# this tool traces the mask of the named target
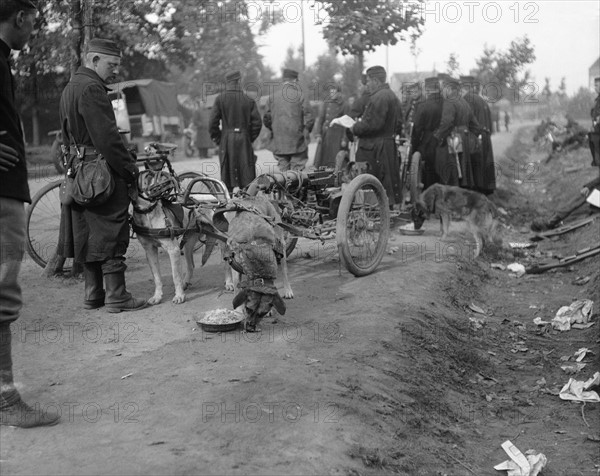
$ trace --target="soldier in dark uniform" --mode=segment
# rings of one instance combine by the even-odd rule
[[[411,124],[414,124],[414,118],[416,110],[425,100],[422,90],[422,85],[417,82],[412,83],[408,83],[405,88],[406,98],[405,103],[407,104],[402,103],[402,107],[404,115],[403,120],[405,136],[410,136],[411,132],[409,129]]]
[[[480,127],[469,105],[460,93],[460,83],[455,79],[443,80],[443,101],[442,116],[440,126],[433,134],[438,143],[435,168],[442,184],[458,186],[473,189],[475,185],[473,174],[471,151],[476,149]]]
[[[9,60],[11,50],[22,50],[34,31],[37,11],[35,2],[27,0],[1,0],[0,5],[0,206],[0,424],[24,428],[28,428],[56,424],[60,418],[56,413],[33,408],[24,402],[14,384],[12,358],[12,338],[10,324],[18,319],[23,304],[21,289],[18,279],[21,264],[24,254],[26,229],[25,204],[31,202],[27,176],[27,169],[23,133],[15,102],[15,85]],[[5,432],[7,441],[10,441],[9,432]]]
[[[414,119],[414,123],[411,138],[411,150],[414,152],[420,152],[423,163],[423,173],[422,177],[424,189],[440,181],[435,168],[436,151],[438,146],[438,141],[433,135],[434,131],[439,127],[441,120],[443,103],[440,91],[439,80],[435,77],[425,78],[424,87],[426,100],[420,103],[415,112]]]
[[[485,100],[480,96],[480,83],[472,76],[461,76],[460,80],[464,99],[465,99],[471,108],[481,128],[481,149],[472,154],[473,173],[475,182],[475,190],[487,195],[493,193],[496,188],[496,179],[494,159],[491,138],[492,122],[491,111],[489,106]]]
[[[298,82],[298,72],[292,69],[284,68],[282,74],[283,84],[273,92],[267,103],[267,111],[263,118],[264,124],[272,133],[272,141],[273,153],[278,162],[280,173],[291,169],[299,171],[303,170],[308,160],[308,144],[310,140],[310,133],[314,125],[314,120],[310,105]]]
[[[368,103],[361,120],[353,125],[351,132],[359,138],[356,162],[367,162],[370,168],[370,172],[380,180],[386,191],[391,205],[401,203],[400,162],[394,136],[401,134],[402,128],[402,112],[399,99],[392,91],[386,81],[386,70],[380,66],[375,66],[367,69],[367,84],[370,94]]]
[[[597,94],[594,105],[590,112],[592,121],[592,128],[589,134],[588,133],[590,150],[592,155],[592,166],[600,165],[600,77],[596,77],[594,83],[595,90]]]
[[[334,167],[337,154],[341,148],[342,141],[345,137],[345,127],[336,124],[330,126],[331,120],[342,116],[348,112],[348,106],[341,92],[341,85],[338,83],[330,85],[328,97],[325,100],[322,108],[316,121],[317,135],[320,141],[315,154],[314,166],[319,167],[323,166]]]
[[[112,40],[93,39],[89,42],[84,66],[80,67],[62,93],[59,111],[64,141],[70,148],[69,159],[89,161],[100,154],[106,159],[116,185],[113,194],[107,202],[99,206],[85,207],[75,204],[62,206],[59,244],[60,254],[84,263],[85,290],[84,309],[94,309],[105,306],[108,312],[135,311],[147,306],[147,300],[134,298],[126,289],[125,276],[125,256],[129,243],[128,207],[130,202],[129,194],[131,188],[135,189],[139,170],[119,134],[112,106],[107,94],[106,84],[115,80],[121,60],[119,47]]]
[[[262,122],[256,103],[242,91],[240,86],[241,74],[239,70],[226,74],[226,90],[217,97],[213,106],[209,126],[209,131],[211,138],[219,147],[221,178],[229,190],[244,188],[257,177],[255,168],[256,160],[252,144],[260,133]]]
[[[370,94],[367,85],[367,75],[363,73],[361,76],[361,92],[360,96],[356,99],[350,108],[348,115],[352,118],[356,120],[362,116],[365,110],[367,104],[369,100]]]

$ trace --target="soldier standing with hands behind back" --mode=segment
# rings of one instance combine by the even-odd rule
[[[209,126],[209,131],[211,138],[219,147],[221,179],[230,190],[240,189],[245,187],[253,181],[256,177],[255,163],[257,158],[254,152],[252,143],[259,136],[262,125],[262,121],[255,101],[246,96],[240,86],[241,74],[239,70],[226,74],[226,90],[217,97],[213,106]]]
[[[100,154],[107,160],[115,185],[114,192],[106,203],[92,207],[85,207],[74,203],[62,207],[59,243],[60,254],[84,263],[85,292],[84,309],[94,309],[105,306],[108,312],[115,313],[142,309],[148,305],[146,300],[134,298],[126,289],[125,276],[125,256],[129,243],[128,209],[130,201],[129,192],[137,187],[138,168],[119,134],[111,102],[108,98],[106,84],[116,79],[121,53],[115,42],[104,39],[92,39],[87,48],[85,66],[81,66],[63,91],[60,103],[60,117],[64,142],[70,146],[70,159],[87,161],[94,159]]]
[[[23,304],[21,290],[18,280],[21,262],[23,258],[26,232],[24,203],[31,203],[28,183],[24,141],[18,113],[15,104],[15,86],[10,67],[9,58],[11,49],[20,50],[25,46],[34,30],[37,11],[36,2],[25,0],[1,0],[0,5],[0,425],[7,425],[25,428],[56,424],[61,416],[54,413],[32,408],[23,401],[14,384],[12,362],[12,339],[10,324],[17,320]]]

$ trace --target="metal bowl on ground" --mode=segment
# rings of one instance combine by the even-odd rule
[[[411,222],[411,223],[398,227],[398,231],[399,230],[401,234],[410,236],[421,235],[423,234],[425,230],[423,228],[417,229],[414,228],[414,223]]]
[[[235,330],[244,319],[244,315],[243,312],[229,309],[217,309],[215,310],[207,311],[202,317],[195,322],[205,331],[210,332],[222,332]]]

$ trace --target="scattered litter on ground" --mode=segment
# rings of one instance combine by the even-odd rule
[[[399,251],[399,247],[397,246],[393,246],[388,249],[388,254],[393,254]]]
[[[477,313],[487,315],[487,312],[477,305],[473,303],[471,303],[468,308]]]
[[[589,300],[577,300],[570,305],[561,307],[557,312],[552,321],[552,325],[555,330],[566,331],[570,330],[573,324],[587,324],[589,319],[592,314],[593,305],[593,301]]]
[[[121,377],[121,379],[125,379],[128,378],[134,374],[130,373],[128,374],[127,374]]]
[[[512,263],[507,266],[507,269],[513,273],[518,277],[520,277],[524,275],[526,271],[524,266],[522,264],[518,263],[514,262],[516,263]]]
[[[574,354],[575,357],[577,362],[581,362],[586,356],[587,354],[591,354],[594,355],[596,354],[587,348],[579,348]]]
[[[575,362],[577,363],[573,363],[562,365],[561,368],[564,371],[568,374],[575,374],[582,370],[582,369],[586,367],[587,363],[581,363]]]
[[[501,263],[492,263],[491,266],[492,269],[496,269],[505,270],[506,268],[506,266]]]
[[[528,249],[537,247],[537,243],[527,242],[509,242],[509,246],[513,249]]]
[[[564,385],[560,392],[559,397],[563,400],[567,400],[585,402],[600,402],[600,397],[596,391],[588,391],[588,388],[600,384],[600,372],[596,372],[593,377],[585,381],[579,381],[572,378]]]
[[[584,285],[588,283],[590,281],[591,277],[590,276],[587,276],[583,277],[576,277],[572,282],[572,284],[577,285]]]
[[[545,466],[547,462],[547,458],[543,453],[539,453],[534,450],[528,450],[524,455],[509,439],[500,445],[511,459],[494,466],[494,469],[498,471],[507,471],[507,476],[537,476]]]
[[[480,329],[485,325],[485,321],[482,319],[478,319],[473,317],[469,317],[469,320],[473,329],[475,330],[479,330]]]
[[[541,319],[543,318],[537,317],[533,319],[534,324],[539,325],[537,326],[542,326],[550,324],[550,321],[545,321]]]

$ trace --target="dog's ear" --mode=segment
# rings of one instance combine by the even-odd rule
[[[431,187],[421,195],[420,200],[427,214],[429,214],[435,211],[435,202],[437,198],[437,188]]]
[[[280,293],[278,293],[274,295],[273,300],[273,304],[276,309],[280,315],[284,315],[286,311],[286,307],[285,303],[279,294]]]
[[[233,302],[233,306],[235,310],[237,308],[246,302],[247,298],[247,292],[246,290],[242,290],[234,297]]]

